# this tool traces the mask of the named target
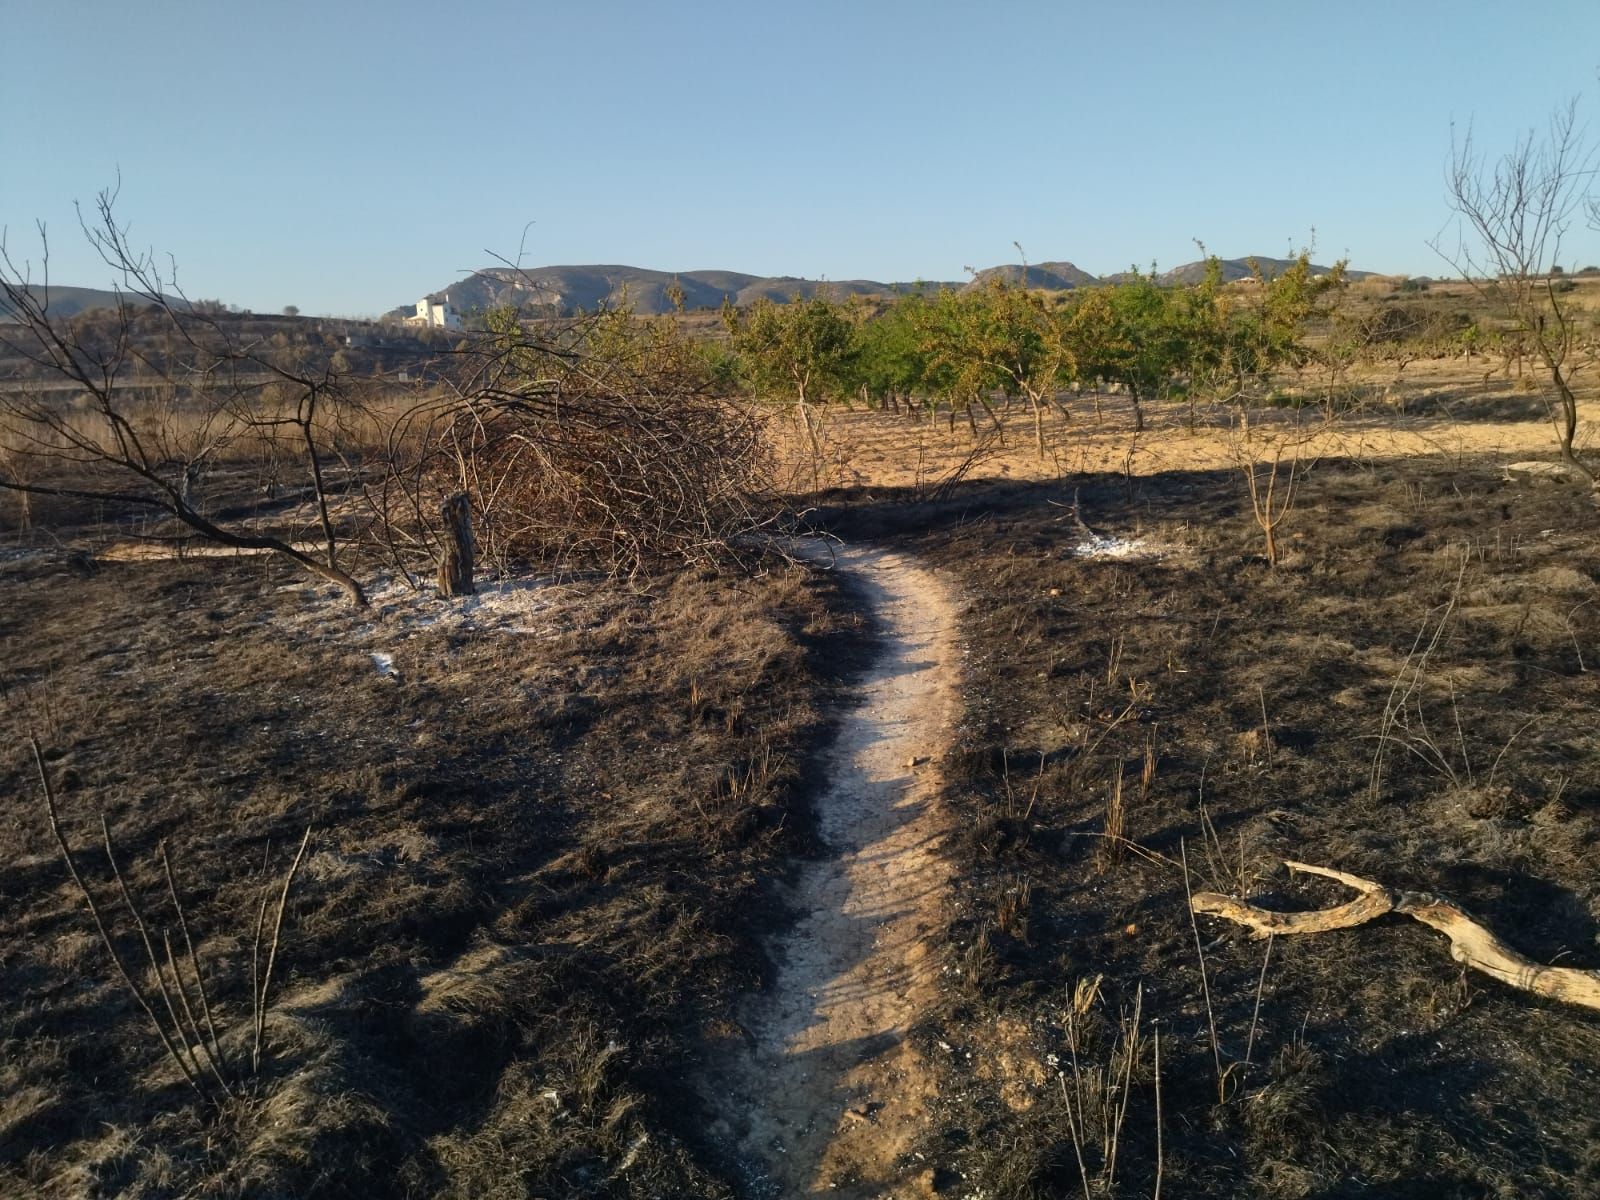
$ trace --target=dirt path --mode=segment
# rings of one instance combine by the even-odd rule
[[[959,674],[954,604],[937,577],[907,556],[864,547],[845,547],[836,551],[837,568],[850,574],[880,626],[879,654],[825,756],[827,786],[817,802],[820,832],[833,853],[803,869],[789,896],[802,919],[771,947],[780,966],[773,990],[753,999],[739,1015],[749,1039],[714,1073],[720,1132],[734,1145],[754,1196],[785,1197],[821,1192],[850,1198],[916,1194],[911,1182],[897,1182],[895,1163],[921,1129],[931,1084],[904,1035],[931,995],[937,956],[929,954],[923,938],[938,926],[949,870],[937,850],[947,822],[935,805],[936,767],[956,714]],[[829,551],[811,547],[806,555],[826,563]]]

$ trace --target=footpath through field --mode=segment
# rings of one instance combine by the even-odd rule
[[[856,705],[844,716],[825,757],[826,784],[817,801],[818,829],[831,854],[802,868],[790,898],[801,918],[772,948],[779,967],[774,987],[749,1003],[740,1018],[749,1041],[715,1071],[720,1130],[736,1150],[753,1194],[774,1197],[819,1193],[861,1197],[895,1195],[894,1163],[923,1127],[932,1082],[904,1035],[933,992],[936,961],[924,939],[940,926],[949,869],[938,848],[947,823],[936,803],[937,769],[957,714],[959,676],[955,606],[938,577],[906,555],[870,548],[809,545],[805,557],[848,573],[876,622],[879,648]]]

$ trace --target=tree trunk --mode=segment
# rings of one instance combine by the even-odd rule
[[[1578,411],[1576,398],[1560,361],[1548,346],[1541,340],[1539,344],[1541,355],[1550,374],[1559,402],[1559,411],[1551,413],[1562,459],[1592,481],[1596,475],[1576,456],[1575,445],[1578,422]]]
[[[438,585],[442,596],[466,596],[475,594],[474,575],[474,555],[475,547],[471,526],[470,500],[465,493],[457,493],[447,497],[441,504],[440,511],[444,526],[445,551],[439,566]]]

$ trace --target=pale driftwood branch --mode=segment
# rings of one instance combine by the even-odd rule
[[[1335,880],[1361,893],[1370,895],[1374,894],[1389,895],[1388,889],[1373,881],[1334,869],[1292,860],[1284,860],[1284,865],[1291,873],[1310,874]]]
[[[1407,893],[1398,899],[1395,910],[1406,914],[1446,935],[1451,940],[1451,955],[1455,960],[1500,980],[1513,987],[1564,1002],[1600,1010],[1600,971],[1544,966],[1526,958],[1484,928],[1447,900],[1428,894]]]
[[[1262,908],[1232,897],[1210,892],[1195,893],[1191,901],[1194,912],[1220,916],[1250,928],[1254,939],[1277,934],[1309,934],[1359,926],[1394,909],[1395,898],[1379,884],[1335,870],[1287,860],[1285,864],[1293,872],[1318,875],[1334,879],[1361,893],[1356,899],[1334,908],[1304,912],[1281,912]]]
[[[1284,862],[1291,871],[1334,879],[1361,893],[1357,899],[1332,908],[1305,912],[1280,912],[1259,907],[1236,898],[1213,893],[1195,893],[1190,900],[1193,912],[1220,916],[1252,929],[1252,936],[1319,933],[1362,925],[1391,911],[1408,915],[1449,937],[1453,959],[1510,985],[1552,999],[1600,1011],[1600,971],[1540,965],[1524,957],[1449,901],[1431,894],[1392,891],[1377,882],[1328,868],[1292,861]]]

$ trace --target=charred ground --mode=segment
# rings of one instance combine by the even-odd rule
[[[104,563],[72,551],[36,548],[0,561],[0,631],[9,747],[0,764],[7,857],[0,875],[0,1193],[11,1195],[727,1195],[721,1171],[703,1146],[689,1074],[694,1044],[767,969],[756,938],[778,918],[766,884],[812,848],[805,772],[868,633],[832,579],[778,563],[757,577],[679,571],[640,591],[599,583],[554,585],[534,628],[411,617],[402,597],[360,618],[285,568],[254,561]],[[52,844],[22,733],[36,733],[60,788],[65,831],[131,962],[138,956],[126,912],[114,902],[96,821],[104,811],[128,880],[154,922],[172,921],[153,852],[165,838],[226,1026],[249,1012],[250,930],[265,880],[278,878],[308,824],[313,843],[291,897],[262,1076],[216,1113],[194,1099],[116,977]]]
[[[950,931],[947,1002],[920,1030],[930,1060],[944,1063],[942,1126],[921,1147],[928,1186],[958,1194],[1065,1196],[1105,1190],[1149,1195],[1160,1169],[1171,1195],[1583,1196],[1600,1187],[1599,1030],[1592,1015],[1533,999],[1459,968],[1438,935],[1395,916],[1362,929],[1275,941],[1263,975],[1264,944],[1207,917],[1199,923],[1218,1047],[1215,1057],[1181,863],[1187,857],[1191,885],[1292,909],[1348,900],[1335,885],[1289,883],[1283,858],[1330,865],[1399,886],[1446,893],[1534,959],[1589,967],[1600,963],[1600,736],[1596,732],[1600,557],[1590,500],[1580,489],[1508,483],[1490,461],[1430,459],[1386,463],[1324,462],[1305,479],[1283,564],[1267,567],[1238,472],[1171,474],[1045,486],[979,486],[941,507],[908,512],[863,494],[841,497],[836,527],[912,546],[965,590],[969,697],[961,748],[948,764],[947,799],[955,810],[959,918]],[[1374,788],[1373,762],[1397,680],[1415,675],[1423,714],[1409,716],[1410,751],[1391,739]],[[1080,557],[1073,498],[1094,533],[1144,541],[1128,559]],[[1139,989],[1144,1024],[1129,1088],[1117,1084]],[[1107,840],[1107,807],[1120,774],[1127,844]],[[1161,1145],[1158,1152],[1152,1031],[1161,1028]],[[1095,1098],[1125,1110],[1114,1150]]]
[[[524,581],[533,609],[457,611],[381,587],[363,616],[283,566],[244,560],[108,562],[74,546],[106,535],[91,509],[68,503],[36,513],[52,530],[0,558],[6,728],[0,811],[11,849],[0,873],[0,1193],[26,1195],[735,1195],[691,1079],[711,1046],[739,1037],[733,1006],[771,978],[764,940],[788,921],[771,884],[814,853],[811,765],[870,645],[870,626],[834,577],[777,564],[764,574],[676,569],[644,588]],[[1158,1172],[1172,1195],[1584,1195],[1599,1187],[1595,1021],[1461,971],[1437,934],[1394,916],[1358,930],[1265,944],[1203,917],[1204,988],[1184,882],[1288,908],[1343,900],[1334,885],[1290,883],[1280,861],[1292,857],[1451,897],[1535,960],[1588,967],[1600,961],[1599,548],[1589,496],[1570,486],[1507,481],[1494,461],[1458,455],[1384,461],[1322,460],[1308,474],[1269,568],[1238,471],[1075,476],[1053,484],[971,483],[937,504],[882,489],[834,495],[816,519],[847,538],[911,550],[963,598],[965,716],[944,770],[954,882],[938,1002],[913,1033],[918,1057],[939,1073],[934,1126],[904,1164],[910,1188],[971,1195],[1151,1194]],[[265,1069],[243,1100],[214,1113],[194,1101],[112,971],[51,842],[22,736],[44,743],[72,844],[99,895],[112,901],[96,821],[103,810],[136,894],[168,920],[154,848],[164,838],[229,1024],[248,1008],[249,929],[261,894],[308,824],[314,841],[290,905]],[[1384,725],[1398,680],[1416,677],[1406,726]],[[1120,774],[1125,843],[1103,837]],[[1082,524],[1129,555],[1086,557]],[[1137,996],[1144,1020],[1129,1068],[1127,1028]],[[1392,737],[1374,790],[1373,757],[1385,727]],[[1155,1029],[1161,1034],[1161,1121],[1156,1120]]]

